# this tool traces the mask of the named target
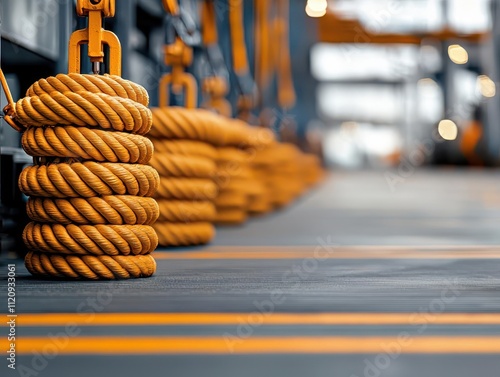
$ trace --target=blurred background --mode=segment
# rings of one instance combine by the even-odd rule
[[[297,105],[286,114],[296,120],[298,138],[321,138],[327,164],[349,168],[373,167],[394,164],[403,156],[425,154],[418,163],[476,164],[489,165],[497,163],[500,145],[499,106],[496,90],[498,63],[495,58],[498,47],[498,4],[490,0],[329,0],[324,15],[304,10],[304,1],[291,1],[290,38],[294,82],[298,95]],[[21,0],[2,2],[2,67],[9,75],[10,84],[16,98],[37,78],[66,70],[67,43],[70,34],[75,28],[83,26],[85,20],[75,16],[73,1],[59,0],[42,1]],[[164,13],[159,0],[121,0],[115,18],[106,21],[106,27],[118,35],[124,47],[123,76],[148,87],[154,106],[157,100],[157,82],[164,71],[162,49],[165,36]],[[217,8],[222,52],[227,57],[229,53],[226,4],[221,1]],[[245,23],[250,62],[253,62],[253,3],[245,2]],[[8,130],[2,127],[2,146],[15,146]],[[200,80],[203,75],[203,61],[198,61],[195,56],[194,70]],[[266,107],[279,108],[272,96],[266,95]],[[196,1],[183,1],[185,9],[198,6]],[[194,22],[200,22],[195,11],[190,14]]]
[[[80,332],[34,376],[135,376],[152,371],[173,376],[389,376],[415,377],[444,375],[497,377],[500,366],[499,224],[500,102],[496,89],[500,78],[500,0],[241,0],[249,74],[237,75],[231,61],[230,0],[213,0],[219,40],[209,55],[201,40],[200,0],[180,0],[180,17],[167,16],[160,0],[116,0],[116,16],[104,20],[104,28],[115,32],[122,44],[122,76],[144,86],[149,91],[151,106],[158,106],[160,77],[171,69],[164,61],[164,45],[173,43],[177,32],[193,50],[193,63],[188,68],[201,88],[204,79],[216,73],[229,81],[228,99],[233,117],[244,115],[250,124],[268,127],[293,156],[299,149],[327,169],[316,172],[323,182],[290,206],[250,219],[244,226],[217,228],[217,235],[206,249],[168,247],[157,251],[158,272],[148,280],[111,282],[47,281],[29,275],[20,258],[25,250],[20,238],[26,222],[26,198],[16,186],[21,169],[33,162],[20,146],[20,135],[1,120],[0,129],[1,174],[0,179],[0,265],[8,260],[18,266],[19,311],[27,318],[19,333],[28,338],[23,362],[31,362],[31,352],[53,342],[53,335],[75,321]],[[68,39],[74,30],[87,27],[86,17],[76,17],[75,0],[0,0],[1,65],[15,100],[23,97],[28,87],[38,79],[67,71]],[[280,167],[263,173],[264,179],[281,179],[277,198],[308,174],[291,158],[294,176]],[[256,39],[261,32],[256,5],[268,6],[267,38]],[[272,68],[264,76],[257,63],[265,41]],[[409,334],[412,344],[401,346],[396,356],[384,346],[398,344],[400,334]],[[256,94],[256,102],[242,111],[241,97]],[[227,347],[227,333],[237,341],[236,354]],[[82,59],[82,73],[93,71],[88,59]],[[371,369],[382,355],[390,364]],[[204,90],[198,90],[198,105],[206,101]],[[181,104],[185,98],[172,94],[172,104]],[[267,158],[280,159],[286,148]],[[106,298],[106,304],[95,307],[96,299]],[[1,92],[1,107],[6,105],[5,93]],[[253,314],[265,319],[255,325]],[[270,301],[279,292],[280,303]]]
[[[349,167],[376,166],[396,163],[404,156],[412,156],[412,164],[465,164],[486,165],[495,164],[498,157],[498,99],[495,99],[498,64],[496,57],[497,48],[498,4],[488,0],[470,1],[464,0],[356,1],[330,1],[326,15],[319,19],[318,42],[311,47],[311,71],[318,83],[316,93],[319,118],[324,128],[324,149],[327,162]]]
[[[279,73],[269,77],[265,88],[259,87],[260,100],[253,110],[253,117],[266,117],[279,125],[275,130],[281,140],[294,142],[305,151],[320,154],[326,166],[342,169],[392,168],[401,170],[440,164],[452,165],[497,166],[500,153],[500,101],[496,91],[500,66],[497,56],[500,45],[500,5],[493,0],[311,0],[290,2],[289,37],[293,85],[297,99],[293,106],[283,106],[278,97]],[[67,45],[71,31],[85,26],[85,18],[77,17],[74,11],[75,2],[68,0],[19,0],[1,2],[1,62],[15,99],[19,98],[33,81],[67,70]],[[105,27],[119,35],[123,48],[123,76],[146,87],[150,93],[152,106],[158,105],[158,79],[170,69],[164,65],[163,46],[168,38],[168,24],[160,0],[119,0],[115,18],[105,19]],[[2,122],[0,133],[2,161],[2,186],[1,207],[5,248],[13,242],[10,233],[19,235],[22,228],[15,225],[26,221],[23,209],[25,199],[16,188],[16,178],[23,166],[32,160],[20,149],[19,135]],[[230,66],[228,1],[215,1],[220,51],[224,59],[219,70],[229,76],[231,86],[228,97],[235,106],[239,92],[238,80]],[[244,1],[244,28],[251,74],[255,77],[255,2]],[[193,65],[189,69],[200,83],[208,74],[206,58],[198,37],[191,41],[194,51]],[[185,24],[199,32],[199,0],[183,0],[181,4]],[[83,71],[91,72],[90,63],[84,59]],[[277,38],[271,31],[269,38]]]

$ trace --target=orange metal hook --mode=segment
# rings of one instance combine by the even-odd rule
[[[78,16],[88,16],[89,19],[87,28],[75,31],[70,37],[69,46],[69,58],[68,69],[69,73],[80,73],[81,61],[81,55],[80,46],[83,44],[88,44],[88,55],[93,65],[94,74],[99,72],[99,64],[104,61],[103,45],[108,45],[110,52],[110,74],[115,75],[121,75],[121,48],[120,41],[114,33],[103,29],[102,24],[102,18],[113,17],[115,13],[115,0],[77,0],[76,8]]]

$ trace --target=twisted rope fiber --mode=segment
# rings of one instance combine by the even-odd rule
[[[236,225],[244,223],[247,219],[247,214],[245,209],[233,208],[218,208],[217,211],[216,223],[223,225],[229,225],[233,224]]]
[[[156,222],[153,226],[159,237],[159,245],[164,246],[185,246],[205,244],[211,241],[215,235],[215,227],[209,222],[182,223],[160,222]]]
[[[156,153],[167,153],[171,154],[187,156],[204,157],[213,160],[216,158],[217,154],[216,148],[207,143],[198,141],[188,140],[177,140],[159,139],[153,138],[152,140],[154,147]]]
[[[270,211],[272,208],[272,204],[267,196],[263,196],[261,197],[254,197],[250,199],[247,209],[249,213],[256,214],[261,214]]]
[[[30,250],[25,260],[28,270],[36,276],[81,279],[120,279],[151,276],[155,272],[156,264],[150,254],[156,247],[159,239],[151,225],[159,215],[159,208],[153,197],[159,184],[159,174],[148,164],[153,154],[153,143],[144,136],[152,126],[152,113],[147,107],[149,100],[146,90],[140,86],[117,76],[68,74],[39,80],[28,89],[27,96],[15,104],[15,121],[28,127],[22,138],[23,147],[30,155],[41,157],[36,165],[24,169],[19,180],[19,186],[24,193],[31,196],[27,205],[28,215],[35,221],[27,225],[23,233],[23,240]]]
[[[248,186],[248,190],[247,191],[249,196],[252,197],[257,197],[266,196],[268,191],[265,186],[265,184],[254,175],[252,170],[252,184]]]
[[[217,196],[218,190],[217,186],[211,179],[191,178],[160,178],[160,184],[156,193],[155,198],[160,199],[191,200],[212,200]]]
[[[220,208],[231,207],[243,208],[247,207],[249,196],[244,192],[232,190],[221,190],[214,202],[218,209]]]
[[[136,224],[149,225],[156,221],[159,215],[159,208],[157,203],[154,199],[146,197],[140,197],[125,195],[111,195],[101,197],[61,199],[30,197],[27,203],[27,213],[30,218],[38,222],[54,223],[65,224],[94,224],[131,225]]]
[[[37,126],[71,125],[85,127],[91,126],[119,131],[126,131],[143,135],[150,130],[152,123],[152,117],[147,105],[149,100],[143,88],[138,85],[114,76],[102,76],[69,74],[43,79],[33,85],[27,91],[28,96],[17,101],[15,108],[17,120],[24,125]]]
[[[244,180],[250,180],[254,179],[254,175],[249,166],[241,164],[235,163],[236,164],[229,165],[227,164],[223,166],[217,165],[217,170],[214,175],[214,180],[222,185],[226,181],[234,178]]]
[[[130,255],[149,254],[157,247],[158,239],[156,234],[151,226],[143,225],[75,225],[47,224],[31,222],[25,228],[23,232],[23,240],[31,251],[49,253],[90,255]]]
[[[30,127],[22,135],[22,146],[27,153],[32,156],[47,156],[80,158],[86,160],[117,162],[147,164],[153,155],[153,144],[147,137],[121,132],[112,132],[81,127],[66,126],[64,127]]]
[[[244,151],[240,149],[233,147],[222,147],[217,149],[217,155],[216,160],[218,164],[229,163],[246,163],[250,160],[250,156]]]
[[[153,257],[149,255],[123,256],[124,255],[111,256],[105,255],[101,256],[87,255],[81,256],[71,255],[43,254],[31,251],[25,256],[25,263],[28,270],[34,275],[47,278],[59,277],[60,278],[83,279],[97,280],[102,279],[124,279],[146,277],[153,275],[156,270],[156,263]]]
[[[20,175],[19,184],[21,191],[30,196],[65,198],[66,197],[91,197],[105,195],[122,195],[153,196],[159,184],[159,175],[153,168],[147,165],[133,164],[84,162],[85,163],[64,163],[26,167]]]
[[[168,154],[158,154],[158,152],[150,162],[150,165],[157,170],[161,177],[178,177],[201,178],[209,178],[216,172],[216,164],[211,160],[206,158],[198,157],[180,156]]]
[[[229,119],[206,110],[202,109],[187,109],[179,107],[169,107],[165,108],[153,108],[152,111],[154,125],[148,135],[153,138],[182,139],[201,141],[217,146],[226,146],[231,145],[240,147],[240,148],[272,145],[275,141],[271,131],[260,128],[251,127],[241,120]]]
[[[248,195],[254,191],[251,186],[255,183],[251,179],[236,177],[229,177],[222,180],[217,181],[220,192],[227,191],[238,191]]]
[[[210,144],[217,145],[223,141],[225,134],[222,127],[217,121],[216,115],[204,110],[195,110],[176,107],[170,107],[166,108],[152,108],[153,120],[153,126],[149,134],[150,137],[158,138],[179,139],[186,139],[206,142]]]
[[[190,201],[168,200],[158,200],[158,203],[160,211],[160,215],[158,219],[159,222],[166,222],[164,221],[181,223],[194,222],[201,222],[214,221],[216,214],[216,209],[214,204],[209,201]]]
[[[249,164],[250,156],[242,150],[233,147],[217,148],[218,155],[216,159],[217,169],[215,176],[215,180],[221,185],[225,181],[233,178],[237,178],[251,180],[254,178]]]
[[[116,96],[124,98],[128,98],[145,106],[149,105],[149,96],[147,91],[141,86],[115,75],[96,75],[71,73],[69,74],[59,74],[55,77],[51,76],[46,79],[42,79],[34,83],[27,91],[27,96],[32,97],[47,93],[58,92],[62,93],[69,91],[74,92],[87,91],[95,93],[103,93],[112,96]]]

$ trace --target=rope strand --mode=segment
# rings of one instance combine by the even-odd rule
[[[146,90],[140,86],[117,76],[82,75],[72,73],[39,80],[28,89],[27,96],[14,103],[9,114],[16,123],[26,127],[21,142],[27,153],[35,157],[36,164],[23,170],[19,178],[19,186],[22,192],[30,196],[27,205],[28,216],[34,221],[27,225],[23,233],[23,240],[30,251],[25,260],[27,269],[35,276],[77,279],[125,279],[151,276],[156,271],[156,263],[149,254],[158,246],[158,238],[152,225],[159,216],[159,206],[153,198],[159,185],[159,173],[148,164],[153,156],[153,143],[144,136],[152,126],[152,113],[147,107],[149,99]]]

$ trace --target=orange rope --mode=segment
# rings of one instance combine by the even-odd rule
[[[31,166],[24,169],[19,177],[19,188],[27,195],[34,196],[62,198],[67,197],[90,197],[104,195],[122,195],[153,196],[157,189],[159,177],[157,172],[151,167],[146,165],[113,163],[100,163],[88,161],[81,163],[59,163]]]
[[[71,157],[88,160],[145,164],[152,158],[153,152],[153,145],[150,140],[143,136],[131,134],[123,132],[110,132],[102,130],[82,127],[66,126],[63,127],[58,126],[49,128],[35,127],[31,127],[24,132],[22,138],[22,146],[28,154],[35,156],[40,156]]]
[[[158,222],[153,225],[159,237],[159,243],[164,246],[181,246],[198,245],[208,243],[215,235],[215,230],[213,225],[209,222],[181,223]]]
[[[215,217],[216,211],[214,204],[209,201],[191,201],[169,200],[163,200],[159,199],[158,203],[161,214],[157,222],[174,222],[181,223],[213,221]]]
[[[232,208],[224,208],[222,209],[218,209],[216,219],[216,223],[223,225],[236,225],[244,223],[247,219],[247,213],[246,209]]]
[[[152,224],[159,217],[159,209],[158,205],[154,199],[146,197],[140,197],[128,195],[111,195],[99,197],[63,199],[32,197],[27,201],[27,213],[30,218],[38,222],[66,224],[94,224],[131,225],[135,224],[148,225]]]
[[[205,179],[193,178],[161,178],[159,187],[156,194],[157,199],[191,200],[212,200],[217,196],[218,190],[217,186],[210,177]]]
[[[137,255],[149,254],[157,247],[158,241],[157,236],[151,226],[141,225],[81,225],[43,224],[32,222],[25,227],[23,234],[23,240],[30,250],[43,253],[94,255]]]
[[[25,258],[25,263],[28,270],[34,275],[47,278],[60,278],[83,279],[95,280],[106,279],[124,279],[144,277],[153,275],[156,270],[156,263],[152,255],[123,256],[99,256],[87,255],[83,256],[50,254],[41,254],[33,252],[29,252]]]
[[[245,192],[238,191],[232,190],[222,190],[215,200],[215,204],[218,209],[231,207],[232,208],[246,208],[248,201],[248,197]]]
[[[189,140],[179,140],[157,139],[152,139],[152,140],[156,153],[166,153],[178,155],[204,157],[209,159],[214,160],[217,155],[216,149],[211,145],[204,142]]]
[[[274,143],[275,141],[272,131],[265,129],[252,127],[243,121],[238,119],[230,119],[213,113],[207,110],[201,109],[188,109],[179,107],[152,108],[154,126],[149,133],[149,136],[154,139],[183,139],[201,141],[216,146],[237,146],[241,148],[262,147]]]
[[[156,154],[154,158],[149,163],[155,168],[162,177],[181,177],[204,178],[208,178],[212,177],[216,169],[215,163],[211,160],[203,157],[181,156],[166,154]]]
[[[157,265],[149,255],[158,245],[158,237],[151,226],[159,215],[159,208],[153,197],[159,185],[159,175],[153,167],[146,165],[153,156],[153,143],[142,135],[148,132],[152,124],[152,113],[147,107],[149,99],[145,88],[117,76],[82,75],[73,73],[39,80],[28,89],[27,96],[12,104],[8,115],[18,129],[24,129],[22,144],[27,153],[35,157],[36,164],[23,169],[19,179],[19,186],[22,192],[31,196],[27,205],[27,213],[34,222],[27,225],[23,233],[23,239],[30,251],[25,260],[28,271],[37,276],[82,279],[113,279],[152,276]]]

